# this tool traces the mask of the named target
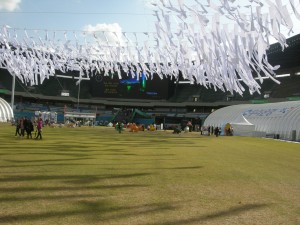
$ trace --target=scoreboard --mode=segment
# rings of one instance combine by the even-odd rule
[[[158,75],[154,74],[152,78],[146,78],[145,74],[137,75],[123,75],[121,79],[119,78],[118,74],[113,74],[109,76],[105,76],[102,74],[97,74],[91,78],[90,83],[90,89],[92,97],[117,98],[145,99],[151,99],[155,100],[164,99],[168,99],[172,91],[172,83],[175,83],[169,78],[165,78],[161,79]]]

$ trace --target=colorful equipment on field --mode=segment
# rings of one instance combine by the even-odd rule
[[[155,131],[156,129],[156,125],[155,127],[152,123],[149,127],[149,131]]]

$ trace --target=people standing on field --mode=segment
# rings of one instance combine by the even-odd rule
[[[34,129],[34,127],[32,121],[29,119],[27,119],[25,130],[26,130],[27,138],[28,140],[30,136],[31,140],[32,138],[32,132]]]
[[[25,131],[27,139],[33,139],[32,134],[32,133],[35,129],[34,138],[35,139],[42,139],[42,132],[43,122],[42,118],[34,118],[34,120],[29,119],[26,117],[22,117],[18,119],[16,119],[15,126],[16,127],[15,134],[16,137],[19,136],[22,138],[26,137],[25,136]]]
[[[218,137],[220,133],[219,127],[215,127],[215,128],[214,132],[216,137]]]
[[[23,134],[23,138],[25,135],[25,131],[27,135],[28,121],[27,117],[23,117],[23,127],[24,125]]]
[[[21,136],[20,129],[20,120],[21,119],[17,118],[15,124],[16,127],[15,136],[19,135],[20,136]]]
[[[25,119],[23,116],[20,120],[20,126],[21,134],[21,138],[25,137],[24,136],[25,128],[24,123]]]
[[[37,124],[37,133],[38,131],[36,138],[34,139],[42,139],[42,124],[43,126],[42,122],[42,118],[39,118]]]

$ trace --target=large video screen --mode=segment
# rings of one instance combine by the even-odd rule
[[[110,76],[105,76],[102,74],[97,74],[91,78],[91,93],[93,97],[115,98],[146,99],[167,99],[171,92],[172,81],[168,78],[161,79],[158,75],[154,74],[152,78],[146,78],[145,74],[138,75],[136,74],[123,75],[121,80],[117,74],[113,74]]]

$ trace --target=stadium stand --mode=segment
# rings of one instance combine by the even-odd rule
[[[26,85],[20,80],[16,78],[15,89],[15,106],[14,110],[15,114],[26,113],[31,113],[35,111],[56,111],[61,119],[65,110],[72,111],[86,112],[87,113],[96,112],[98,119],[108,120],[113,118],[113,108],[122,108],[141,109],[160,121],[164,120],[168,118],[172,121],[187,119],[201,118],[202,120],[214,110],[222,107],[236,104],[257,103],[287,101],[300,99],[300,66],[299,62],[300,50],[300,34],[299,34],[286,40],[289,47],[283,51],[278,43],[271,45],[268,51],[268,60],[273,65],[282,65],[276,74],[289,74],[289,76],[275,78],[281,83],[278,84],[270,79],[264,79],[261,85],[261,93],[250,94],[246,87],[246,91],[241,95],[234,93],[225,93],[220,90],[216,90],[198,85],[169,82],[170,87],[159,87],[159,89],[167,89],[163,98],[156,97],[154,92],[146,93],[155,97],[151,98],[140,98],[141,96],[132,96],[120,94],[113,97],[101,97],[98,92],[104,86],[97,86],[97,80],[82,80],[79,87],[76,83],[77,72],[68,72],[64,75],[70,78],[65,78],[59,77],[60,72],[56,71],[58,75],[45,80],[42,85],[30,86]],[[0,69],[0,96],[10,103],[12,85],[12,77],[6,69]],[[61,91],[66,91],[69,96],[61,96]],[[159,80],[155,84],[160,85]],[[149,83],[148,87],[154,85]]]

